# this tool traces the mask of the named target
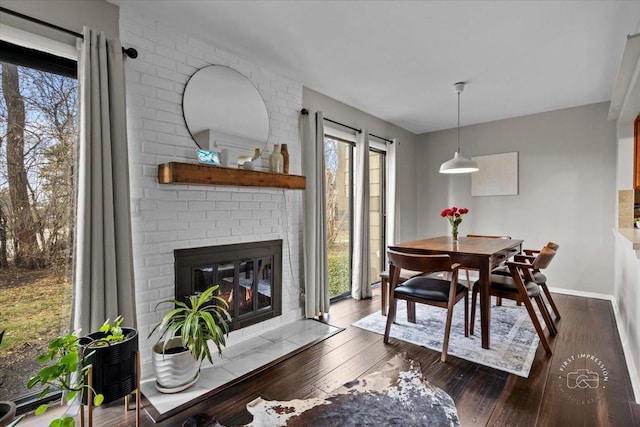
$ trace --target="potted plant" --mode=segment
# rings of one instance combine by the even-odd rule
[[[92,364],[92,388],[104,396],[104,403],[109,403],[128,395],[138,388],[138,380],[137,354],[138,350],[138,332],[134,329],[121,326],[124,320],[123,316],[118,316],[112,325],[108,318],[98,331],[81,338],[79,344],[89,350],[85,363]],[[83,403],[87,404],[85,396]]]
[[[228,305],[226,301],[214,293],[219,287],[214,285],[200,294],[189,296],[187,302],[180,301],[173,299],[160,302],[156,306],[156,311],[161,304],[169,303],[174,305],[150,333],[149,338],[157,329],[161,330],[159,341],[153,348],[153,364],[157,379],[156,384],[159,391],[169,393],[183,390],[191,386],[197,381],[202,363],[205,358],[213,364],[208,342],[212,341],[220,355],[226,342],[225,338],[229,331],[228,322],[232,320],[227,310]]]
[[[135,329],[121,327],[123,320],[122,316],[118,316],[112,325],[108,319],[98,331],[79,338],[79,331],[55,338],[49,342],[47,353],[41,355],[36,359],[41,363],[53,362],[40,370],[26,385],[30,389],[39,383],[43,388],[38,397],[43,398],[53,388],[66,392],[64,397],[67,402],[75,401],[82,405],[87,404],[89,395],[93,395],[92,402],[95,406],[110,402],[127,395],[137,388],[137,369],[138,334]],[[74,427],[75,423],[73,416],[66,416],[51,421],[50,427]],[[36,408],[35,415],[41,415],[49,408],[47,403]],[[91,384],[87,377],[91,370]]]
[[[87,382],[86,374],[91,366],[87,361],[87,348],[79,345],[78,331],[68,333],[64,336],[57,337],[51,340],[48,345],[48,352],[36,357],[39,363],[51,363],[44,367],[33,377],[28,382],[26,386],[30,389],[38,384],[44,387],[37,398],[42,398],[47,395],[52,388],[65,392],[65,401],[71,402],[78,398],[80,402],[83,395],[91,389]],[[75,425],[75,419],[71,416],[66,415],[52,421],[49,427],[71,427]],[[93,392],[93,404],[98,407],[104,400],[101,394]],[[48,404],[42,404],[35,410],[35,415],[42,415],[48,408]]]

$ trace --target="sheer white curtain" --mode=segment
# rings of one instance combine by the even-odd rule
[[[354,232],[352,268],[352,297],[358,300],[371,297],[370,258],[369,201],[370,194],[369,163],[369,134],[365,128],[356,137],[355,157],[356,161],[355,166],[354,187]]]
[[[304,198],[304,254],[305,288],[305,314],[307,318],[320,317],[329,312],[330,305],[328,277],[326,216],[326,194],[324,142],[324,124],[323,115],[320,111],[313,114],[301,115],[303,173],[306,177],[306,188]]]
[[[118,314],[123,315],[127,326],[136,327],[135,293],[131,236],[128,155],[126,128],[126,111],[123,55],[120,42],[116,39],[107,39],[103,33],[84,27],[79,64],[80,110],[79,128],[77,210],[75,244],[73,325],[75,329],[81,328],[85,334],[97,330],[107,318],[114,319]]]
[[[387,166],[387,200],[386,225],[387,245],[392,245],[400,242],[397,242],[399,231],[399,227],[398,220],[400,216],[400,207],[397,198],[397,162],[399,146],[397,139],[392,139],[392,142],[387,142],[386,152]]]

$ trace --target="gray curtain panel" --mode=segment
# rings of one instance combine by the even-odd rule
[[[330,304],[328,280],[327,245],[326,213],[325,170],[324,141],[324,124],[322,111],[315,114],[301,115],[303,173],[306,177],[306,188],[304,196],[304,258],[305,292],[305,316],[309,318],[320,317],[329,312]]]
[[[369,210],[370,204],[369,149],[369,133],[365,128],[356,136],[355,159],[354,217],[354,231],[352,273],[352,297],[358,300],[371,297],[371,282],[370,277],[371,273],[370,250]]]
[[[97,32],[85,27],[79,60],[80,118],[78,160],[77,209],[75,247],[73,324],[75,329],[82,328],[83,334],[87,334],[98,329],[107,318],[114,319],[119,315],[123,315],[127,326],[136,327],[135,295],[131,235],[129,185],[128,153],[126,130],[126,110],[123,56],[120,42],[116,39],[107,39],[103,32]]]

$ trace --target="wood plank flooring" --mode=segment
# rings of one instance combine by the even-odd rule
[[[187,416],[200,413],[214,415],[223,426],[248,424],[252,418],[245,408],[247,403],[260,396],[269,400],[287,400],[297,398],[322,397],[344,383],[377,370],[399,352],[406,352],[409,357],[419,362],[425,378],[451,395],[455,401],[462,426],[640,426],[640,408],[633,403],[631,387],[610,302],[606,301],[562,295],[553,295],[563,317],[558,323],[558,335],[549,340],[554,354],[550,357],[539,347],[528,379],[492,369],[449,355],[447,363],[440,363],[438,352],[392,339],[387,346],[382,341],[382,336],[350,326],[355,321],[380,308],[379,289],[371,300],[362,301],[346,300],[334,303],[329,323],[346,330],[241,383],[234,386],[178,415],[155,425],[144,413],[141,426],[180,426]],[[608,377],[607,386],[582,391],[587,402],[583,404],[570,401],[565,392],[567,378],[559,369],[567,358],[580,353],[596,354],[606,365]],[[94,411],[94,426],[122,427],[134,425],[134,411],[125,412],[121,404],[112,404]]]

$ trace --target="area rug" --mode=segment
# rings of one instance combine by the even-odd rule
[[[417,363],[407,360],[405,355],[397,355],[381,370],[346,384],[333,392],[326,398],[316,398],[301,400],[279,401],[269,401],[258,398],[247,405],[247,409],[254,417],[252,423],[246,427],[279,426],[355,426],[372,425],[389,426],[393,425],[422,426],[460,426],[454,400],[444,391],[430,384],[423,378]],[[183,426],[187,427],[222,426],[213,418],[200,414],[185,420]]]
[[[455,306],[449,343],[448,354],[473,362],[525,377],[528,377],[539,341],[537,334],[524,306],[517,306],[511,301],[504,301],[501,307],[491,306],[491,349],[483,349],[481,345],[480,331],[479,304],[476,309],[475,336],[464,337],[464,309],[461,303]],[[444,328],[447,310],[441,308],[416,303],[416,325],[407,322],[406,303],[400,300],[395,323],[391,327],[390,337],[435,350],[441,352],[444,335]],[[384,334],[387,318],[378,311],[352,324],[354,326],[380,334]]]

